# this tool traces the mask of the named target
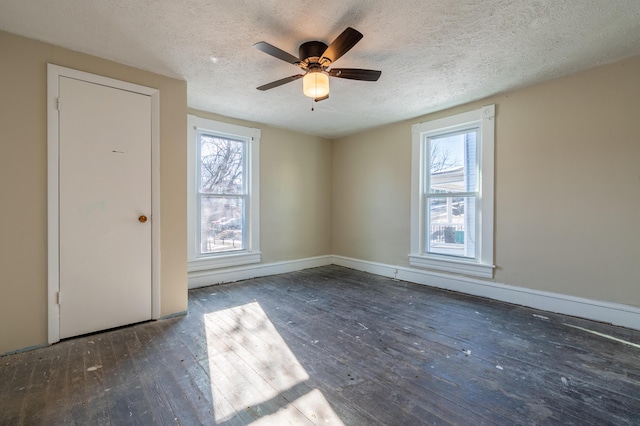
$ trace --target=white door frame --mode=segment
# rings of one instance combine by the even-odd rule
[[[152,291],[152,318],[157,319],[160,315],[160,179],[160,94],[159,90],[117,80],[47,63],[47,114],[48,180],[48,296],[48,343],[52,344],[60,340],[60,308],[58,302],[58,293],[60,288],[59,225],[59,128],[58,112],[59,82],[60,77],[66,77],[141,94],[151,96],[151,119],[152,123],[151,136],[151,209]]]

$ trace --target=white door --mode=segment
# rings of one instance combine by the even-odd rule
[[[60,339],[151,319],[152,315],[151,190],[151,100],[150,96],[61,76],[59,90],[59,270]]]

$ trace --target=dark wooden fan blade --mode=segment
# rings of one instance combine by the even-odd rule
[[[341,33],[327,48],[321,58],[326,58],[333,62],[334,62],[342,56],[363,38],[363,35],[355,29],[349,27]]]
[[[271,89],[282,85],[296,80],[303,77],[302,73],[297,75],[295,75],[285,78],[257,87],[257,89],[263,91]]]
[[[295,65],[301,61],[298,58],[280,49],[266,42],[262,41],[255,44],[254,45],[257,49],[272,56],[287,62]]]
[[[317,102],[325,100],[329,98],[329,94],[328,94],[324,96],[319,98],[315,98],[314,101]]]
[[[381,75],[381,71],[364,69],[346,68],[334,68],[328,71],[330,76],[334,77],[357,80],[366,81],[377,81]]]

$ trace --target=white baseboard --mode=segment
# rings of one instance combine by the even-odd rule
[[[329,265],[333,264],[333,256],[328,255],[316,257],[262,264],[256,264],[218,270],[197,271],[188,273],[188,287],[190,289],[254,278],[297,271],[310,268]]]
[[[340,256],[325,255],[316,257],[271,263],[241,266],[228,269],[190,272],[188,280],[190,289],[254,278],[297,271],[305,269],[333,264],[378,275],[424,285],[492,299],[545,311],[578,317],[640,330],[640,308],[627,305],[589,299],[486,281],[462,276],[406,267],[385,264]]]
[[[424,270],[390,265],[339,256],[333,256],[333,264],[401,280],[492,299],[536,309],[598,321],[640,330],[640,308],[627,305],[595,300],[507,285],[460,276],[446,274]]]

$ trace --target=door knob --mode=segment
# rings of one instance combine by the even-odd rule
[[[148,216],[142,215],[140,216],[139,216],[138,220],[142,223],[143,223],[147,222],[148,218],[146,217]]]

